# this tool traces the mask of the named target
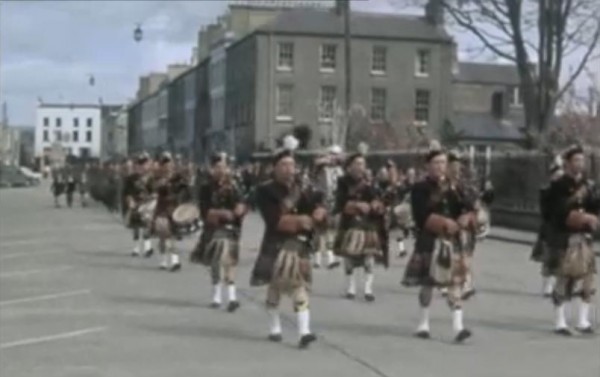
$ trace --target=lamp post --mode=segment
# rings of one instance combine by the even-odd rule
[[[135,29],[134,30],[133,35],[134,41],[139,43],[143,38],[143,32],[141,28],[141,24],[138,23]]]

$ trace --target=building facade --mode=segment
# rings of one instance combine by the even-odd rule
[[[56,153],[84,158],[101,158],[102,112],[102,106],[94,104],[40,104],[37,109],[36,114],[35,137],[35,157],[44,158]]]
[[[108,160],[120,159],[127,156],[128,152],[127,147],[128,133],[128,113],[125,106],[118,106],[114,107],[106,107],[102,109],[102,133],[101,160],[105,161]]]
[[[311,148],[322,148],[333,142],[334,124],[345,103],[343,24],[341,18],[329,10],[313,9],[292,9],[281,13],[272,21],[260,27],[254,32],[231,46],[227,54],[227,101],[226,124],[235,130],[236,139],[244,150],[236,148],[239,154],[246,155],[250,150],[275,148],[277,140],[297,126],[308,125],[312,131]],[[442,124],[452,116],[451,92],[452,86],[452,68],[455,58],[455,44],[442,28],[425,18],[380,14],[354,13],[351,20],[352,40],[352,108],[366,119],[366,124],[385,123],[395,128],[408,127],[425,127],[438,134]]]

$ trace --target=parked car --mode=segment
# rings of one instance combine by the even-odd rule
[[[31,181],[33,185],[39,185],[41,182],[42,178],[42,174],[34,171],[27,167],[21,166],[20,169],[21,173],[25,176]]]
[[[31,186],[35,183],[22,173],[18,167],[14,166],[0,166],[0,187],[27,187]]]

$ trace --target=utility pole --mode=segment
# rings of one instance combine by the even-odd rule
[[[350,0],[336,0],[336,12],[338,16],[343,16],[344,20],[344,32],[345,72],[345,113],[346,117],[344,137],[342,141],[345,147],[347,147],[348,136],[350,129],[350,113],[352,102],[352,83],[351,76],[352,78],[351,61],[351,36],[350,23],[351,11]]]

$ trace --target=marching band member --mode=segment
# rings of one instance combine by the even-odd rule
[[[316,182],[319,190],[325,194],[325,201],[328,213],[332,213],[335,202],[335,192],[338,180],[344,173],[340,165],[342,149],[338,146],[334,145],[329,150],[327,155],[319,159],[315,162],[316,168]],[[333,252],[333,244],[335,237],[337,218],[336,216],[329,216],[327,223],[318,233],[318,249],[314,257],[314,268],[320,268],[323,254],[326,258],[328,269],[332,269],[337,268],[340,264]]]
[[[541,217],[541,224],[537,239],[532,251],[530,259],[541,264],[541,274],[543,279],[542,290],[544,297],[550,298],[554,289],[554,285],[556,276],[552,273],[548,267],[547,261],[548,255],[548,245],[550,226],[550,216],[553,203],[549,203],[549,191],[550,183],[541,188],[539,194],[539,205]],[[563,175],[562,164],[562,160],[558,157],[550,167],[550,182],[555,181]]]
[[[173,272],[178,271],[181,267],[181,263],[180,256],[175,248],[174,239],[177,234],[176,226],[172,218],[172,213],[178,205],[178,200],[183,190],[189,190],[187,183],[181,175],[175,172],[174,167],[173,158],[169,152],[163,152],[159,159],[159,163],[158,174],[154,183],[154,188],[157,198],[152,224],[152,232],[159,237],[159,250],[162,256],[161,269],[168,269]]]
[[[301,187],[295,177],[296,165],[292,152],[293,146],[288,145],[288,148],[275,154],[273,161],[273,178],[258,186],[256,194],[257,207],[265,223],[265,230],[260,251],[252,272],[251,285],[256,286],[268,285],[266,305],[271,319],[269,340],[279,343],[282,339],[282,331],[278,307],[282,294],[289,295],[292,299],[297,318],[299,337],[299,348],[305,348],[317,338],[310,330],[309,292],[311,281],[311,273],[310,254],[314,249],[312,245],[312,235],[315,225],[325,221],[326,215],[322,195],[318,195],[308,187]]]
[[[239,259],[239,244],[243,219],[247,211],[246,205],[243,200],[243,193],[232,177],[226,154],[220,153],[211,157],[211,179],[200,186],[198,197],[201,217],[205,225],[200,238],[191,256],[191,262],[200,263],[211,267],[211,273],[213,292],[211,307],[220,309],[222,300],[222,284],[226,285],[228,297],[228,311],[233,312],[238,309],[240,305],[236,295],[235,276],[235,268]]]
[[[593,182],[586,179],[584,175],[585,167],[585,158],[583,149],[575,145],[563,154],[565,171],[563,176],[551,182],[548,194],[548,200],[552,205],[550,216],[549,249],[548,266],[551,272],[555,272],[557,277],[556,285],[553,294],[553,300],[556,312],[555,332],[560,335],[567,336],[571,335],[565,316],[565,302],[571,299],[575,295],[574,288],[577,282],[581,284],[579,315],[576,329],[583,334],[592,334],[594,330],[590,322],[590,305],[592,296],[595,292],[594,285],[594,276],[596,272],[595,258],[592,249],[591,232],[598,230],[599,223],[598,218],[600,211],[600,195],[597,187]]]
[[[415,336],[425,339],[430,338],[429,310],[434,286],[445,286],[449,288],[447,300],[452,312],[455,341],[460,343],[471,336],[471,331],[464,327],[461,297],[466,271],[464,260],[464,231],[474,222],[473,203],[467,201],[468,196],[447,177],[448,160],[447,155],[438,144],[432,146],[426,157],[428,173],[424,179],[414,185],[411,195],[412,210],[417,233],[414,251],[406,268],[403,284],[409,286],[420,286],[419,300],[421,308],[421,319]]]
[[[383,258],[386,263],[388,257],[383,255],[383,247],[381,237],[381,227],[383,223],[384,207],[372,183],[367,177],[366,160],[362,151],[349,156],[346,162],[346,174],[338,180],[338,185],[336,195],[335,213],[340,215],[340,223],[334,247],[336,254],[344,257],[345,274],[347,279],[346,299],[354,299],[356,295],[356,282],[355,277],[356,269],[363,267],[365,273],[364,290],[365,301],[371,302],[376,299],[373,292],[374,274],[374,268],[376,257]]]
[[[54,198],[55,207],[58,208],[60,207],[59,199],[61,194],[65,191],[65,186],[64,177],[62,171],[56,167],[52,169],[52,181],[51,190],[53,194]]]
[[[136,159],[134,171],[125,177],[125,181],[123,187],[123,195],[125,198],[125,204],[127,208],[126,217],[126,223],[128,227],[132,229],[134,245],[132,256],[138,256],[142,254],[146,257],[150,257],[153,252],[148,226],[143,217],[141,210],[141,206],[149,200],[151,195],[151,183],[149,171],[149,157],[146,153],[142,153]]]

